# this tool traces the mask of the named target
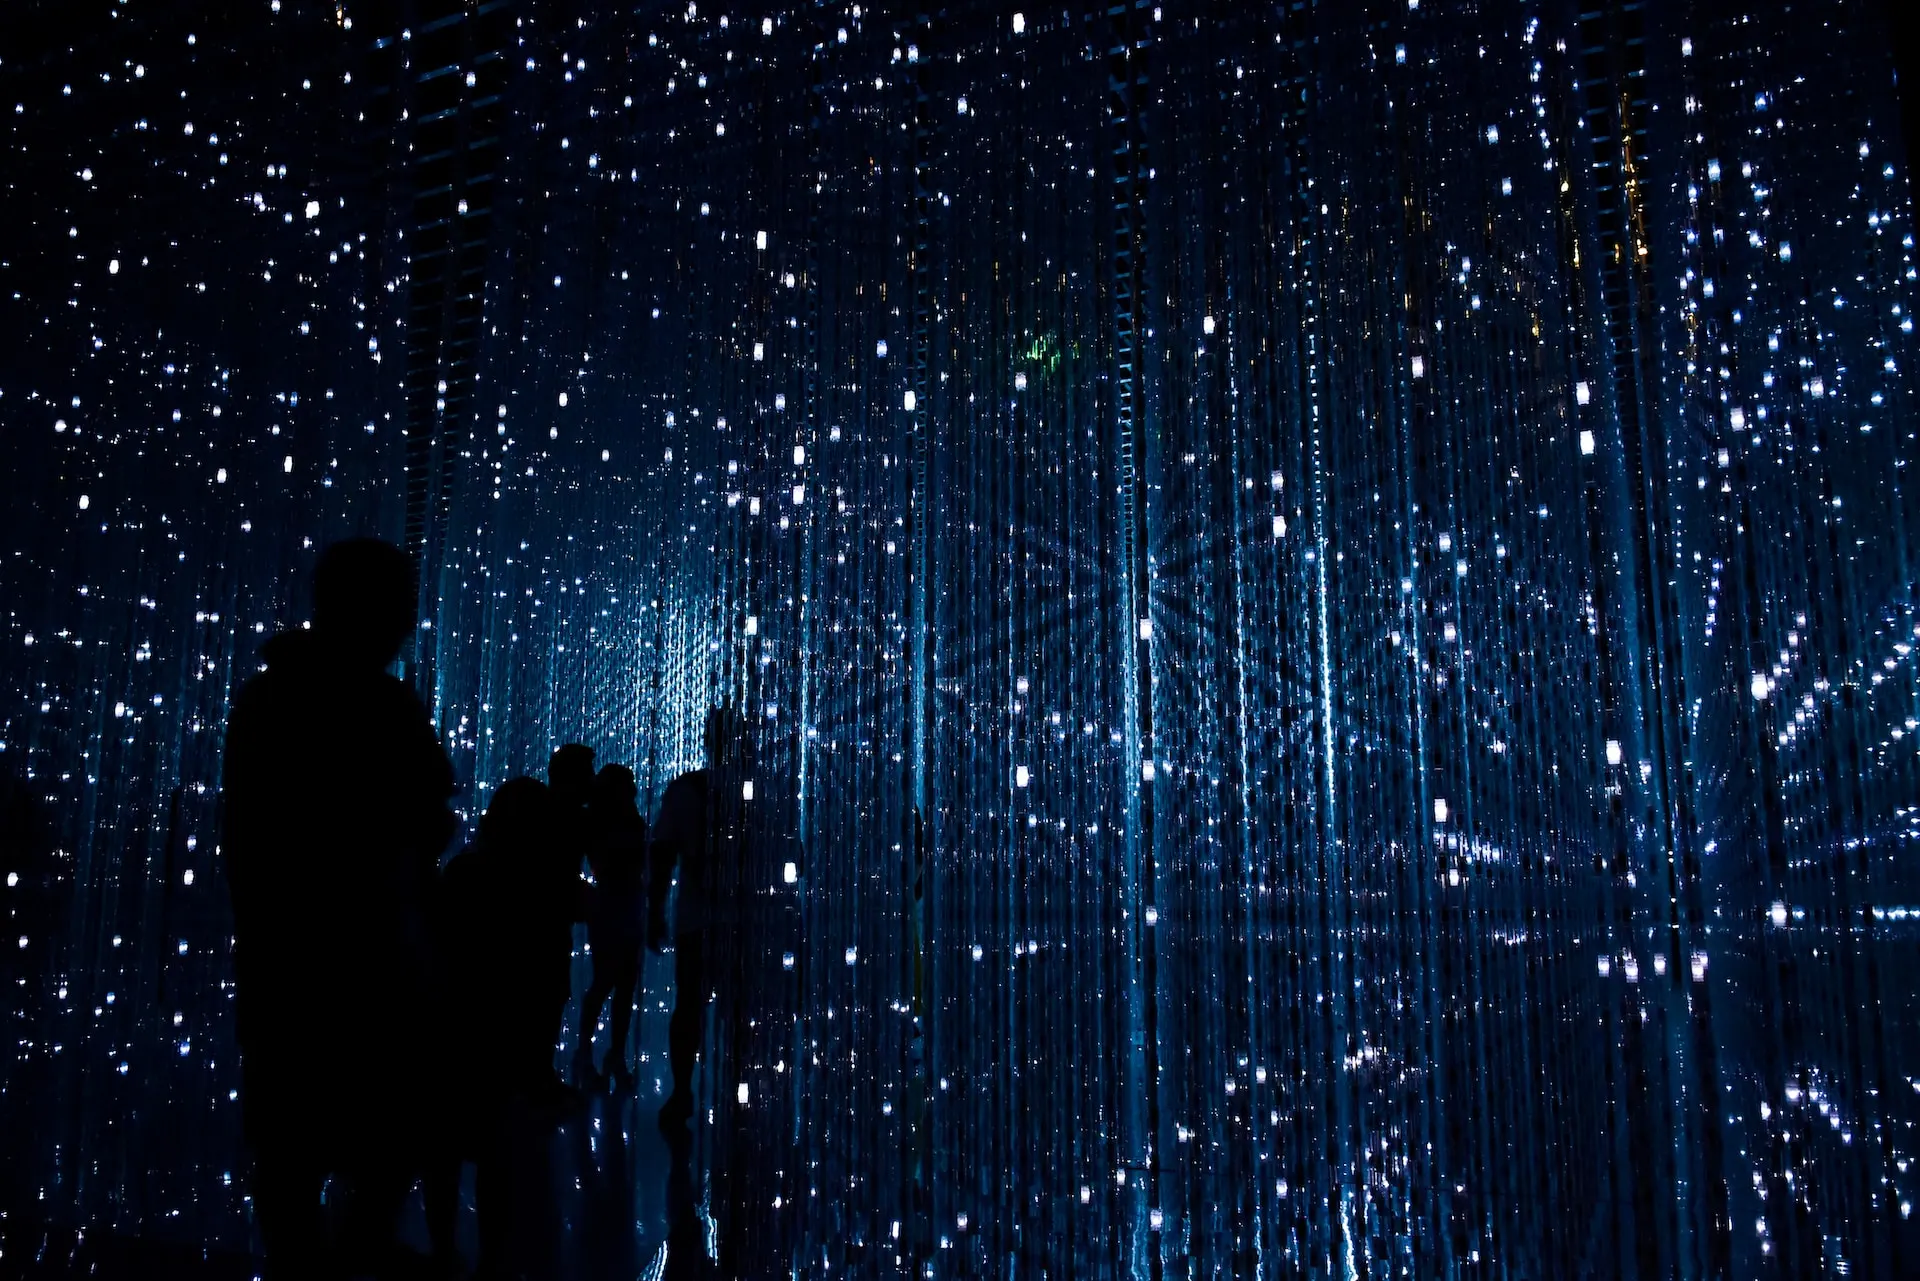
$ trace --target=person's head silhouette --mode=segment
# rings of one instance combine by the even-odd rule
[[[616,763],[603,766],[594,778],[593,791],[593,802],[598,805],[631,807],[637,799],[638,789],[634,774],[628,766]]]
[[[378,539],[358,538],[333,543],[322,552],[314,573],[314,631],[339,653],[353,660],[383,667],[395,660],[417,623],[417,587],[411,560],[401,549]]]
[[[594,749],[583,744],[569,743],[558,748],[551,755],[547,771],[549,785],[552,789],[556,802],[563,805],[580,805],[586,803],[592,790],[594,781]]]

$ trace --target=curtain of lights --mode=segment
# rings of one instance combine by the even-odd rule
[[[752,1275],[1896,1277],[1916,1265],[1916,723],[1912,213],[1896,96],[1874,5],[1532,0],[1045,5],[513,4],[464,45],[349,6],[198,31],[184,18],[104,33],[6,76],[14,188],[0,438],[15,493],[4,521],[6,945],[8,1196],[37,1213],[216,1244],[247,1241],[216,819],[220,724],[261,636],[304,617],[304,579],[324,539],[362,530],[421,541],[430,617],[412,661],[478,812],[491,788],[576,738],[634,766],[647,801],[698,760],[704,710],[729,701],[754,729],[753,853],[727,873],[742,910],[703,1067],[702,1205]],[[470,239],[478,319],[421,374],[407,204],[413,112],[443,72],[500,135]]]

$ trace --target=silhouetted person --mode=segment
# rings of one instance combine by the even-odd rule
[[[743,787],[749,776],[746,735],[730,707],[710,711],[703,731],[708,767],[680,775],[667,786],[652,833],[649,941],[656,951],[664,948],[667,937],[667,896],[678,868],[678,892],[673,912],[672,934],[675,957],[675,1002],[669,1025],[669,1057],[674,1081],[672,1093],[659,1112],[660,1127],[670,1132],[682,1130],[693,1111],[692,1078],[712,995],[709,961],[717,959],[716,917],[723,905],[716,903],[714,866],[742,836]]]
[[[792,1200],[800,1184],[790,1140],[790,1077],[777,1065],[789,1056],[797,1004],[798,904],[802,851],[784,827],[793,810],[780,768],[757,759],[747,724],[729,707],[710,712],[704,731],[707,767],[679,777],[668,786],[652,833],[650,939],[657,947],[667,938],[666,886],[678,868],[678,887],[672,915],[676,991],[668,1038],[674,1090],[660,1110],[659,1125],[672,1157],[667,1183],[667,1278],[772,1276],[788,1272],[776,1234],[767,1231],[768,1209]],[[712,1089],[699,1170],[692,1164],[695,1063],[711,1045],[708,1079]]]
[[[582,1004],[575,1079],[582,1082],[592,1076],[592,1047],[597,1019],[602,1005],[611,995],[610,1042],[605,1061],[605,1073],[619,1090],[631,1088],[632,1077],[627,1064],[627,1042],[637,985],[642,974],[646,921],[646,824],[636,807],[637,787],[630,768],[613,763],[599,770],[588,806],[588,860],[594,881],[586,916],[593,976]]]
[[[386,671],[416,626],[416,585],[409,557],[383,541],[351,540],[328,547],[315,569],[313,626],[279,633],[261,649],[267,668],[247,682],[236,700],[225,743],[223,860],[233,903],[238,1038],[241,1051],[244,1126],[254,1154],[253,1201],[270,1267],[278,1276],[324,1275],[322,1186],[332,1176],[346,1271],[383,1271],[394,1264],[396,1216],[423,1156],[424,1020],[429,983],[426,901],[435,868],[456,824],[446,805],[454,789],[452,767],[412,689]]]
[[[437,1255],[451,1259],[460,1162],[475,1160],[482,1268],[501,1269],[511,1248],[514,1208],[509,1163],[515,1122],[550,1102],[555,1084],[551,1065],[559,1018],[554,996],[556,980],[564,987],[572,924],[551,884],[559,877],[552,852],[556,809],[546,784],[521,776],[501,785],[484,815],[473,843],[449,863],[444,874],[439,916],[442,965],[442,1060],[449,1070],[441,1100],[442,1148],[427,1187],[429,1224]]]

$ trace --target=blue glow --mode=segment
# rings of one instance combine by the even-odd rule
[[[412,663],[477,815],[491,789],[572,739],[634,766],[645,806],[699,757],[703,715],[723,699],[744,709],[760,765],[742,793],[767,857],[732,870],[750,929],[703,1083],[708,1230],[781,1276],[1892,1276],[1914,1252],[1920,707],[1913,494],[1913,214],[1877,7],[1426,2],[1398,7],[1129,3],[935,17],[778,4],[730,23],[717,6],[508,5],[494,49],[443,90],[500,105],[497,166],[437,216],[406,194],[431,32],[386,32],[372,11],[258,12],[220,33],[172,19],[0,67],[11,192],[0,215],[0,447],[10,484],[0,524],[0,761],[5,827],[5,1204],[61,1220],[238,1249],[249,1243],[217,817],[221,727],[263,637],[307,618],[306,575],[328,539],[365,531],[413,541],[428,570]],[[428,220],[478,263],[468,345],[421,341]]]

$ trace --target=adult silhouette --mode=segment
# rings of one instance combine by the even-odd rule
[[[441,970],[441,1056],[450,1070],[438,1101],[442,1143],[427,1185],[428,1221],[437,1256],[451,1261],[460,1163],[475,1161],[482,1272],[504,1270],[515,1248],[516,1201],[511,1166],[517,1128],[550,1100],[554,1083],[551,1066],[559,1018],[554,997],[556,967],[563,984],[571,921],[554,907],[554,892],[541,887],[557,879],[552,852],[555,806],[547,784],[521,776],[502,785],[494,795],[472,843],[446,865],[439,907]]]
[[[682,1130],[693,1112],[692,1077],[712,995],[709,961],[718,959],[716,932],[725,906],[716,901],[716,868],[744,840],[744,790],[751,776],[750,744],[736,713],[724,706],[711,710],[703,727],[707,766],[675,777],[663,795],[650,849],[649,942],[656,951],[664,949],[668,935],[667,898],[678,870],[678,892],[671,914],[676,998],[669,1024],[669,1059],[673,1077],[672,1093],[659,1111],[659,1125],[668,1132]]]
[[[591,1079],[594,1031],[602,1005],[611,997],[610,1038],[604,1073],[620,1091],[631,1088],[632,1076],[627,1064],[627,1043],[636,989],[642,973],[646,918],[646,825],[637,808],[637,787],[632,771],[624,765],[609,764],[597,773],[588,807],[588,859],[594,882],[586,915],[593,976],[582,1004],[575,1080]]]
[[[315,568],[313,624],[277,634],[261,648],[266,667],[241,688],[228,727],[224,754],[222,855],[233,906],[238,1040],[241,1052],[243,1123],[253,1154],[252,1198],[271,1276],[291,1277],[387,1271],[397,1265],[397,1214],[423,1156],[424,1030],[430,959],[425,903],[440,854],[453,833],[453,771],[421,703],[408,686],[387,671],[416,625],[416,586],[409,557],[388,543],[357,538],[327,547]],[[339,1210],[339,1247],[329,1250],[321,1197],[330,1176]]]
[[[769,1209],[794,1200],[799,1173],[782,1118],[790,1114],[785,1063],[795,1050],[801,849],[784,828],[792,798],[779,763],[758,760],[748,726],[730,707],[710,712],[704,730],[707,766],[672,780],[651,833],[650,942],[659,947],[668,935],[667,882],[679,871],[671,922],[675,961],[675,1003],[668,1027],[673,1089],[658,1116],[669,1149],[667,1277],[775,1275],[786,1271],[781,1237],[767,1218]],[[688,1122],[695,1109],[694,1068],[708,1037],[709,1009],[713,1010],[711,1094],[701,1170],[694,1170]]]

